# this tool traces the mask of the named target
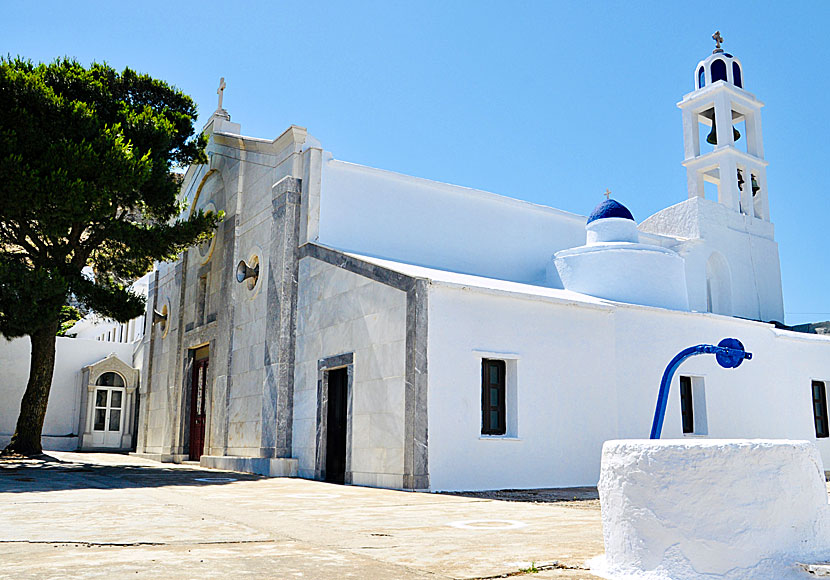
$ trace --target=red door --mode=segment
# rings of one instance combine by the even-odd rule
[[[206,357],[199,360],[194,361],[192,380],[190,424],[190,441],[189,454],[190,460],[199,460],[203,452],[205,435],[205,398],[206,380],[209,358]]]

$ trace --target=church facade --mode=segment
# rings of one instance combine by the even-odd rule
[[[692,345],[737,337],[754,357],[736,370],[722,370],[711,356],[686,361],[672,385],[663,437],[753,437],[815,440],[826,462],[830,461],[826,383],[830,381],[830,337],[784,329],[781,275],[767,192],[760,111],[763,104],[744,88],[742,62],[719,49],[694,69],[694,90],[681,100],[689,197],[637,224],[623,204],[607,199],[589,218],[477,190],[420,179],[337,160],[301,127],[292,126],[274,140],[246,137],[221,106],[207,124],[209,164],[189,167],[181,190],[192,208],[226,212],[213,241],[188,251],[177,262],[159,264],[150,281],[138,403],[137,453],[164,461],[200,460],[203,465],[380,487],[435,490],[595,485],[603,441],[648,436],[662,370],[677,352]]]

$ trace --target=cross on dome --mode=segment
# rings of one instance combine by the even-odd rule
[[[607,188],[604,194],[606,198],[606,200],[610,199],[611,192],[610,189]]]
[[[721,48],[721,44],[724,40],[721,35],[719,31],[717,31],[712,35],[712,39],[716,41],[716,47],[713,51],[713,54],[718,53],[722,53],[723,49]]]

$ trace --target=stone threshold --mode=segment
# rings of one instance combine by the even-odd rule
[[[295,458],[261,458],[230,456],[217,456],[203,455],[200,460],[200,466],[207,468],[250,473],[272,477],[297,477],[299,460]]]

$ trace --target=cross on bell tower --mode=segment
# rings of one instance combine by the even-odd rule
[[[705,196],[706,183],[715,185],[717,193],[717,201],[735,211],[755,219],[770,221],[766,181],[766,167],[768,163],[764,159],[760,111],[764,104],[744,89],[742,63],[720,47],[724,40],[718,30],[712,37],[716,44],[714,52],[695,67],[695,90],[684,96],[678,107],[682,110],[683,120],[685,159],[683,164],[686,168],[689,198]],[[701,143],[701,128],[706,135],[705,143]]]
[[[719,53],[723,53],[723,49],[721,48],[721,44],[724,40],[721,35],[719,31],[717,31],[712,35],[712,39],[716,41],[716,47],[713,51],[713,54]]]

